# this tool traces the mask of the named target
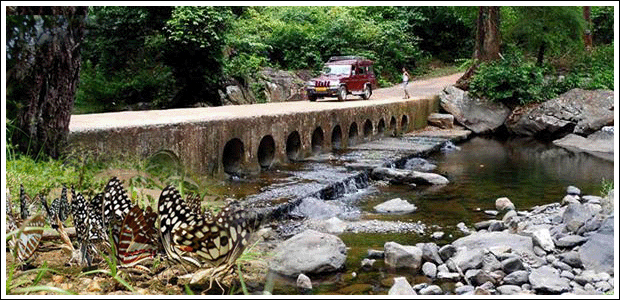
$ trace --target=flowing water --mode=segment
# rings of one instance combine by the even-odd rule
[[[378,184],[370,180],[346,181],[343,190],[330,200],[321,199],[321,195],[315,194],[303,200],[293,212],[313,219],[325,219],[335,216],[348,221],[374,220],[424,224],[422,232],[394,232],[384,233],[362,232],[346,232],[339,235],[348,248],[345,271],[314,281],[314,293],[340,293],[385,294],[391,285],[390,277],[406,276],[411,284],[429,282],[425,277],[402,273],[390,273],[384,266],[382,260],[377,260],[373,271],[360,270],[360,263],[370,249],[383,250],[384,243],[390,241],[411,245],[422,242],[436,242],[440,247],[464,235],[456,226],[460,221],[471,229],[476,222],[496,217],[488,215],[483,211],[495,209],[495,200],[500,197],[508,197],[515,205],[518,210],[528,210],[534,206],[561,201],[565,194],[567,186],[572,185],[581,189],[583,195],[600,195],[602,180],[613,181],[614,163],[586,154],[570,152],[552,144],[530,139],[513,139],[503,140],[475,137],[457,146],[444,142],[442,149],[427,156],[425,166],[437,166],[432,172],[440,174],[449,179],[450,184],[440,187],[414,187],[407,185]],[[258,195],[247,195],[249,199],[257,197],[261,199],[296,196],[302,197],[318,187],[316,181],[336,181],[356,173],[344,166],[338,158],[355,155],[356,151],[333,153],[325,158],[262,174],[263,184],[253,180],[235,184],[237,193],[243,190],[259,191]],[[417,210],[408,214],[379,214],[374,211],[373,206],[394,198],[401,198],[415,205]],[[279,279],[274,288],[274,294],[295,294],[294,281]],[[431,238],[431,232],[442,231],[446,235],[439,240]],[[421,163],[417,157],[404,162],[404,167]],[[452,288],[448,282],[434,282],[446,289]],[[270,177],[269,184],[263,182]]]

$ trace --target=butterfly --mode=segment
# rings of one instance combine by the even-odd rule
[[[157,231],[155,225],[157,218],[157,214],[148,206],[145,213],[137,204],[130,209],[120,224],[119,219],[112,220],[113,226],[120,226],[117,230],[119,236],[114,239],[116,253],[116,257],[120,267],[137,269],[144,272],[149,272],[149,270],[138,263],[154,258],[159,249],[159,245]]]
[[[37,209],[35,200],[39,199],[39,195],[33,199],[26,193],[23,185],[20,185],[20,212],[19,216],[13,215],[11,205],[7,209],[7,230],[13,231],[18,230],[8,244],[13,254],[19,261],[27,263],[31,261],[41,241],[43,232],[43,227],[45,224],[45,220],[43,216]],[[31,212],[36,214],[30,218]]]
[[[174,186],[169,185],[162,191],[158,203],[158,208],[160,229],[159,233],[166,254],[169,259],[176,262],[193,265],[199,268],[204,266],[217,267],[223,265],[233,265],[234,261],[241,255],[247,243],[251,233],[258,228],[257,218],[243,209],[227,206],[215,217],[204,216],[199,211],[191,210]]]

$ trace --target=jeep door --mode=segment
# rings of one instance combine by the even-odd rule
[[[350,93],[351,92],[358,92],[362,90],[365,81],[366,75],[363,69],[357,64],[355,65],[354,65],[352,69],[354,69],[354,75],[351,76],[351,80],[348,87]]]

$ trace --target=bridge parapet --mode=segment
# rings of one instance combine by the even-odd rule
[[[297,102],[203,108],[124,112],[72,116],[69,138],[69,149],[88,151],[98,158],[118,158],[134,156],[147,158],[163,151],[174,157],[189,171],[198,174],[217,176],[242,172],[257,172],[261,169],[302,159],[316,153],[346,148],[361,142],[382,136],[403,133],[426,126],[428,115],[438,110],[439,102],[438,96],[425,99],[328,102]]]

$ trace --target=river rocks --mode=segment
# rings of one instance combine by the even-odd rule
[[[421,172],[410,170],[395,169],[395,168],[378,167],[374,169],[371,173],[371,177],[376,180],[384,180],[388,181],[393,184],[405,184],[428,185],[444,185],[450,182],[444,177],[438,174]]]
[[[606,272],[613,275],[614,269],[613,270],[614,262],[614,249],[615,245],[614,240],[614,215],[609,215],[605,220],[601,226],[595,233],[591,235],[589,240],[580,247],[578,252],[585,268],[594,270],[598,272]]]
[[[436,278],[437,274],[437,267],[436,265],[432,263],[427,261],[422,266],[422,274],[432,279]]]
[[[455,253],[456,255],[457,250],[455,246],[451,244],[449,244],[442,246],[438,251],[438,253],[443,261],[445,261],[452,257]]]
[[[436,165],[429,162],[425,159],[417,157],[415,157],[407,160],[402,168],[408,170],[413,170],[423,172],[430,172],[437,168],[437,166]]]
[[[481,248],[473,248],[469,249],[468,247],[459,247],[456,255],[449,260],[454,262],[459,269],[453,271],[457,271],[460,269],[463,273],[470,269],[479,269],[482,265],[484,253]],[[447,266],[450,267],[450,265]]]
[[[332,272],[341,269],[344,265],[346,257],[346,247],[342,240],[336,236],[322,233],[312,230],[307,230],[294,236],[280,244],[274,251],[274,256],[270,262],[269,266],[271,270],[286,276],[297,276],[301,273],[308,274],[314,274],[326,272]]]
[[[514,257],[503,260],[501,263],[502,270],[507,274],[510,274],[516,271],[522,270],[526,269],[525,268],[521,259],[521,258],[517,257]]]
[[[417,295],[417,294],[406,279],[405,277],[397,277],[395,278],[394,279],[394,283],[388,292],[388,295]]]
[[[554,144],[574,152],[585,152],[609,161],[613,161],[614,145],[613,127],[608,126],[590,135],[585,138],[576,134],[569,134],[559,139],[553,141]],[[610,130],[606,128],[612,128]]]
[[[443,293],[442,289],[437,285],[431,285],[429,286],[424,288],[419,291],[419,294],[422,295],[442,295]]]
[[[548,266],[542,266],[542,267],[534,269],[530,272],[529,277],[529,281],[532,286],[532,288],[538,292],[554,294],[558,294],[572,290],[571,289],[568,279],[560,277],[559,273],[555,268]]]
[[[505,197],[501,197],[501,198],[496,199],[495,204],[497,210],[500,211],[515,210],[515,205],[511,202],[509,198]]]
[[[387,201],[373,207],[378,213],[409,213],[414,211],[418,208],[414,205],[405,200],[398,198],[397,198]]]
[[[469,97],[469,93],[452,86],[447,86],[440,95],[440,106],[446,111],[454,116],[455,121],[477,134],[481,134],[493,132],[501,126],[509,115],[511,111],[508,107],[501,103]]]
[[[522,290],[523,289],[519,286],[515,285],[503,285],[496,288],[497,292],[501,295],[514,295],[519,294]]]
[[[533,256],[533,243],[531,237],[502,232],[477,232],[468,236],[457,239],[451,244],[457,247],[466,247],[469,249],[482,249],[500,246],[507,246],[511,248],[513,252],[526,253]]]
[[[573,89],[555,98],[539,104],[533,104],[516,108],[508,118],[505,123],[508,130],[511,134],[528,136],[561,137],[569,133],[581,135],[588,135],[598,130],[604,126],[613,124],[614,92],[607,90],[588,91],[580,89]]]
[[[547,252],[551,252],[555,249],[555,245],[548,229],[546,228],[541,228],[531,232],[532,239],[535,245],[540,247]]]
[[[422,250],[415,246],[411,246],[401,245],[397,243],[393,242],[388,242],[384,244],[385,258],[385,263],[388,267],[393,268],[407,268],[412,270],[415,272],[419,271],[422,264]]]
[[[312,285],[311,281],[309,277],[302,273],[300,273],[297,278],[296,283],[297,287],[303,290],[310,290],[312,289]]]
[[[502,280],[504,284],[511,285],[518,285],[520,286],[524,284],[529,282],[529,272],[524,270],[519,270],[511,273],[505,276]]]

